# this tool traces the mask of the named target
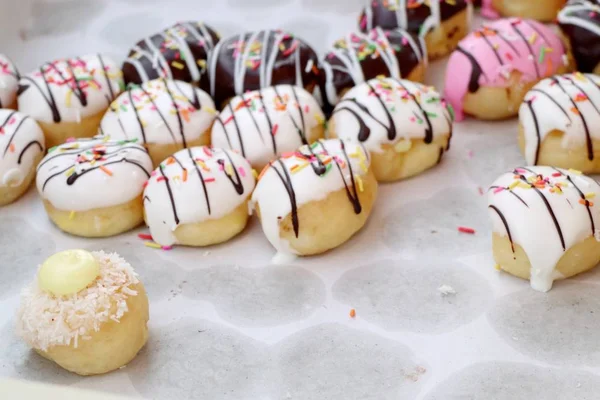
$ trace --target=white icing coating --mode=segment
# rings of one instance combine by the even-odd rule
[[[152,162],[145,148],[133,142],[106,140],[109,138],[94,138],[92,139],[80,139],[53,147],[37,167],[37,188],[42,198],[48,201],[58,210],[79,212],[110,207],[124,204],[134,199],[143,192],[143,188],[152,170]]]
[[[180,150],[160,165],[153,173],[144,192],[144,201],[146,220],[154,241],[166,247],[178,243],[174,232],[179,225],[199,223],[208,220],[215,220],[228,215],[248,199],[256,184],[250,164],[239,154],[230,150],[214,149],[203,146]]]
[[[363,143],[368,150],[374,152],[381,152],[383,144],[392,144],[405,139],[424,139],[427,143],[440,136],[451,134],[453,117],[445,102],[434,88],[414,82],[389,78],[380,78],[371,80],[355,87],[348,92],[334,110],[332,117],[337,135],[342,139]]]
[[[248,92],[240,96],[236,96],[219,115],[212,129],[212,145],[218,148],[226,148],[238,151],[254,166],[263,166],[283,153],[293,151],[307,143],[311,143],[317,139],[312,132],[314,128],[324,123],[325,117],[316,100],[310,93],[301,88],[290,85],[280,85],[261,90]]]
[[[531,264],[531,286],[536,290],[545,292],[551,289],[554,280],[562,278],[561,274],[555,270],[557,263],[568,249],[595,234],[596,229],[600,228],[600,207],[595,203],[600,197],[600,185],[592,179],[578,173],[544,166],[518,168],[499,177],[488,191],[488,202],[493,231],[502,236],[509,236],[513,243],[521,246],[527,255]],[[542,181],[538,181],[537,175],[541,175]]]
[[[105,111],[109,105],[119,94],[123,87],[122,73],[116,63],[107,57],[95,54],[69,59],[63,59],[43,64],[40,68],[21,78],[19,83],[22,88],[18,97],[19,110],[29,115],[38,121],[47,123],[72,122],[78,123],[84,118],[92,116]]]
[[[146,82],[139,86],[131,87],[113,102],[101,122],[100,130],[103,135],[109,136],[113,139],[136,139],[143,143],[159,144],[180,143],[186,143],[199,139],[203,133],[209,130],[216,116],[216,112],[214,102],[207,93],[185,82],[161,79],[157,79]]]
[[[528,163],[534,165],[538,163],[539,149],[540,145],[549,133],[555,130],[563,131],[562,145],[565,151],[573,147],[587,146],[593,157],[593,145],[587,139],[600,140],[600,77],[590,74],[574,73],[548,78],[538,83],[525,97],[524,101],[519,110],[520,121],[524,128],[525,140],[525,155]]]
[[[27,176],[35,167],[35,158],[45,151],[43,132],[34,120],[22,113],[10,110],[0,109],[0,187],[13,186],[19,186]]]
[[[587,0],[578,0],[574,1],[570,1],[558,14],[557,19],[560,24],[570,24],[587,30],[594,33],[600,37],[600,25],[595,23],[590,19],[582,18],[576,14],[582,11],[589,14],[593,13],[600,14],[600,3]]]
[[[307,203],[324,199],[330,194],[343,188],[347,188],[349,195],[356,199],[362,183],[361,177],[367,173],[370,163],[370,159],[367,151],[362,145],[354,143],[346,143],[338,139],[318,140],[312,146],[302,146],[298,151],[289,154],[273,162],[262,172],[252,197],[253,204],[258,205],[260,210],[262,227],[266,237],[279,253],[287,255],[296,253],[285,240],[280,238],[280,220],[284,218],[291,213],[294,220],[294,210]],[[298,235],[302,234],[302,221],[298,221]],[[315,170],[324,166],[323,174],[318,174]]]
[[[5,108],[12,105],[15,101],[18,88],[19,72],[11,61],[7,56],[0,54],[0,108]]]

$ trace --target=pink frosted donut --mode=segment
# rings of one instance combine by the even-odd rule
[[[500,20],[484,25],[461,41],[457,49],[450,57],[446,73],[445,97],[454,108],[457,122],[464,119],[464,114],[468,113],[483,119],[501,119],[515,116],[527,90],[541,79],[570,70],[570,58],[562,41],[551,29],[535,21],[513,18]],[[495,88],[500,90],[481,90]]]

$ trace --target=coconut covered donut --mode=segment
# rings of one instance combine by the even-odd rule
[[[600,0],[572,0],[558,13],[558,22],[564,35],[569,39],[571,45],[571,49],[577,62],[578,70],[582,72],[591,72],[600,75]]]
[[[351,89],[337,105],[329,124],[329,137],[338,137],[344,140],[363,144],[372,154],[372,169],[378,181],[393,181],[414,176],[436,165],[440,162],[445,151],[449,148],[452,131],[453,115],[446,103],[434,88],[410,81],[391,78],[380,78],[368,81]]]
[[[52,147],[65,142],[69,138],[91,137],[96,134],[101,119],[110,104],[119,94],[122,90],[123,86],[122,74],[114,62],[106,57],[98,54],[68,59],[63,59],[43,64],[39,69],[21,78],[19,83],[18,100],[19,110],[35,119],[45,133],[47,147]]]
[[[51,148],[37,168],[37,188],[49,217],[60,229],[71,234],[86,237],[103,237],[115,235],[130,230],[143,222],[143,209],[142,194],[144,186],[152,171],[152,162],[145,148],[131,141],[112,141],[100,138],[94,139],[81,139]]]
[[[18,70],[9,58],[5,54],[0,54],[0,109],[4,108],[7,109],[17,109],[17,98],[18,84],[20,77]]]
[[[241,153],[251,164],[253,168],[260,171],[271,161],[276,159],[284,153],[293,151],[304,144],[308,144],[324,137],[325,116],[315,98],[304,89],[290,85],[279,85],[273,87],[251,92],[235,97],[219,115],[212,129],[212,145],[218,148],[232,149]]]
[[[551,22],[555,20],[558,12],[563,7],[567,0],[537,0],[533,1],[529,0],[482,0],[482,8],[481,12],[483,16],[494,19],[501,16],[508,17],[515,17],[526,18],[546,22]]]
[[[318,58],[316,53],[307,43],[287,32],[279,30],[265,30],[234,35],[219,42],[209,58],[209,72],[211,88],[210,92],[217,105],[223,108],[230,99],[245,92],[282,84],[289,84],[304,88],[312,93],[319,81]]]
[[[430,59],[441,57],[452,51],[457,45],[459,41],[469,33],[472,10],[472,6],[468,0],[433,0],[429,1],[419,0],[399,0],[395,1],[383,0],[372,0],[364,9],[359,18],[359,24],[362,31],[366,32],[377,26],[387,30],[402,29],[424,38]]]
[[[147,147],[155,166],[174,153],[183,148],[210,144],[210,132],[216,113],[214,102],[207,93],[185,82],[160,79],[156,79],[137,86],[131,86],[112,103],[108,111],[101,121],[100,130],[101,134],[117,140],[135,140]]]
[[[427,53],[422,39],[402,30],[386,31],[380,28],[376,28],[366,33],[351,33],[346,37],[335,42],[332,49],[325,56],[321,64],[325,73],[322,90],[324,92],[326,104],[334,106],[345,93],[353,87],[368,80],[381,76],[406,79],[418,82],[423,82],[427,60]]]
[[[220,39],[219,35],[210,27],[200,22],[188,22],[179,22],[163,31],[141,40],[132,48],[122,67],[125,83],[140,84],[147,81],[162,78],[184,81],[208,91],[210,86],[208,81],[207,66],[208,56]]]
[[[574,73],[545,79],[536,85],[526,96],[520,110],[519,143],[528,163],[532,165],[551,165],[563,168],[571,168],[590,173],[600,173],[600,77],[590,74]]]
[[[546,166],[534,166],[518,168],[499,177],[489,190],[488,201],[493,230],[493,252],[495,260],[502,270],[524,279],[530,279],[532,287],[536,290],[545,292],[551,289],[554,280],[570,277],[595,267],[600,261],[600,241],[596,239],[600,220],[600,208],[594,203],[600,194],[600,187],[597,182],[573,170],[569,171]]]
[[[153,240],[161,246],[171,246],[176,244],[190,246],[206,246],[224,242],[234,237],[245,228],[249,216],[248,201],[255,185],[255,180],[251,166],[240,154],[229,150],[215,149],[204,146],[181,150],[161,163],[153,173],[144,192],[144,207],[145,220],[150,230]]]
[[[451,55],[446,72],[445,99],[454,107],[457,122],[463,120],[465,113],[485,120],[495,120],[508,118],[516,115],[525,95],[537,82],[546,77],[572,71],[572,60],[562,41],[550,28],[535,21],[510,18],[493,22],[472,33],[459,43],[457,50]]]
[[[34,178],[37,165],[44,155],[45,150],[43,133],[41,129],[33,119],[21,113],[5,109],[0,109],[0,206],[13,202],[26,192]]]
[[[378,187],[374,176],[370,169],[370,158],[365,148],[357,143],[346,143],[338,139],[330,139],[303,146],[295,152],[287,154],[273,162],[262,171],[252,198],[254,208],[261,221],[263,230],[268,240],[278,252],[274,262],[283,262],[296,255],[305,256],[319,254],[339,246],[348,240],[365,225],[377,196]]]
[[[144,287],[129,263],[115,253],[95,252],[90,253],[83,250],[67,250],[49,257],[40,267],[35,280],[23,290],[20,307],[17,314],[17,332],[36,352],[67,370],[82,375],[102,374],[120,368],[132,360],[146,343],[148,336],[147,322],[149,318],[149,306]]]

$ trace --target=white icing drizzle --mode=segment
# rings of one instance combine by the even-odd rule
[[[551,289],[554,280],[564,278],[555,268],[564,253],[575,245],[594,235],[600,221],[600,207],[594,203],[600,197],[600,186],[592,179],[578,173],[544,166],[518,168],[499,177],[490,188],[488,194],[489,213],[492,220],[493,232],[509,238],[512,243],[520,245],[527,255],[531,264],[531,286],[536,290],[545,292]]]
[[[101,134],[109,136],[113,139],[137,139],[142,143],[160,144],[177,143],[183,143],[184,145],[201,137],[203,133],[209,130],[216,116],[216,112],[214,102],[207,93],[185,82],[161,79],[157,79],[146,82],[139,86],[131,87],[113,102],[101,122],[100,130]]]
[[[526,95],[524,101],[519,110],[520,121],[523,126],[525,135],[525,156],[528,163],[534,165],[538,163],[540,145],[549,133],[555,130],[563,131],[562,145],[566,152],[569,148],[586,146],[589,160],[594,159],[594,150],[592,140],[600,140],[600,76],[589,74],[575,73],[556,76],[542,80]]]
[[[368,150],[374,152],[381,152],[383,144],[393,144],[405,139],[424,139],[427,144],[441,135],[451,135],[453,117],[448,108],[446,103],[434,88],[406,80],[400,80],[392,78],[380,78],[371,80],[357,86],[349,91],[335,108],[332,116],[337,134],[340,139],[363,143]]]
[[[240,154],[229,150],[213,149],[203,146],[180,150],[162,164],[153,172],[144,192],[144,201],[146,220],[154,241],[164,246],[178,244],[174,232],[179,225],[199,223],[208,220],[220,219],[233,211],[249,198],[254,188],[255,182],[251,166]]]
[[[0,109],[0,187],[15,186],[21,185],[26,177],[35,167],[34,162],[36,157],[45,152],[43,132],[34,120],[22,113],[5,109]]]
[[[212,130],[212,145],[218,148],[225,148],[239,151],[254,167],[263,166],[283,153],[293,151],[304,144],[311,143],[318,138],[312,136],[312,130],[317,126],[324,123],[325,117],[316,100],[310,93],[301,88],[290,85],[281,85],[246,93],[233,99],[225,109],[218,116]]]
[[[394,49],[388,38],[389,32],[377,27],[367,33],[350,33],[344,39],[338,40],[323,59],[321,64],[325,74],[325,93],[330,104],[335,105],[339,100],[339,96],[334,79],[334,70],[349,76],[355,85],[361,84],[367,79],[375,78],[372,76],[366,76],[363,67],[363,60],[373,58],[380,57],[386,65],[388,71],[387,75],[398,79],[402,78],[402,67],[399,62],[397,53],[402,52],[404,47],[408,45],[417,58],[419,63],[423,62],[427,63],[427,57],[426,48],[421,37],[418,44],[408,32],[398,29],[392,32],[402,37],[402,46],[398,49]],[[365,54],[365,42],[370,52]],[[341,62],[342,65],[336,65],[335,61]]]
[[[583,0],[578,0],[574,1],[570,1],[558,14],[557,18],[560,24],[568,24],[580,27],[594,33],[600,37],[600,25],[594,23],[590,20],[580,17],[576,14],[581,11],[588,13],[596,13],[600,14],[600,4],[593,1]]]
[[[140,283],[131,265],[116,253],[106,253],[102,251],[93,251],[93,255],[100,267],[100,273],[94,282],[84,289],[72,295],[57,297],[39,288],[37,278],[22,291],[21,302],[17,315],[17,334],[28,344],[35,349],[45,351],[55,346],[72,346],[77,349],[80,340],[90,340],[92,332],[98,332],[104,324],[110,321],[118,322],[128,311],[127,298],[139,295],[133,286]]]
[[[21,78],[18,98],[19,110],[39,121],[48,123],[73,122],[79,122],[84,118],[103,112],[121,91],[123,87],[122,74],[116,63],[107,57],[96,54],[76,58],[59,60],[43,64],[39,69]]]
[[[362,186],[361,177],[367,173],[370,163],[369,154],[361,144],[346,143],[338,139],[329,140],[320,140],[309,146],[302,146],[299,150],[271,163],[269,167],[263,170],[252,197],[252,202],[260,208],[262,228],[268,240],[278,252],[287,255],[296,253],[285,240],[280,238],[280,220],[291,214],[296,236],[302,235],[302,221],[297,219],[297,209],[310,202],[324,199],[331,193],[345,188],[357,214],[362,210],[357,196]]]
[[[48,201],[58,210],[79,212],[110,207],[124,204],[134,199],[142,193],[144,185],[152,170],[152,162],[145,148],[133,142],[108,140],[108,138],[94,138],[90,139],[80,139],[51,148],[37,168],[37,188],[42,198]]]
[[[18,82],[20,78],[18,71],[10,59],[6,55],[0,54],[0,108],[6,108],[14,103],[18,87]]]

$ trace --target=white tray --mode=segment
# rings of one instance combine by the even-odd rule
[[[135,396],[165,399],[362,399],[511,399],[596,399],[600,397],[600,269],[557,284],[547,295],[533,291],[527,283],[494,270],[491,256],[490,232],[485,200],[478,192],[502,172],[523,163],[516,144],[516,122],[486,123],[472,121],[456,125],[452,148],[439,167],[410,181],[382,186],[379,199],[368,226],[349,243],[323,256],[298,260],[290,266],[269,266],[273,253],[256,220],[233,242],[206,249],[155,250],[144,246],[136,232],[105,240],[83,240],[60,233],[48,220],[34,188],[15,204],[0,210],[0,375]],[[278,26],[306,39],[322,52],[328,44],[355,27],[361,0],[213,0],[173,1],[99,0],[2,1],[0,50],[12,56],[23,72],[54,58],[102,51],[121,61],[132,43],[179,20],[204,20],[224,35],[240,31]],[[128,367],[104,376],[84,378],[66,372],[28,350],[12,333],[19,291],[33,276],[39,262],[55,251],[76,247],[113,250],[125,256],[136,268],[147,288],[151,304],[150,343]],[[436,62],[428,72],[428,83],[441,86],[445,62]],[[458,225],[476,228],[475,236],[457,233]],[[454,288],[456,295],[443,296],[438,289],[442,284]],[[348,317],[351,308],[356,309],[356,319]]]

